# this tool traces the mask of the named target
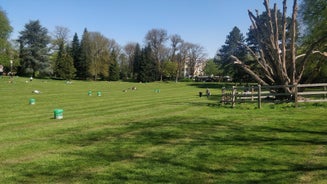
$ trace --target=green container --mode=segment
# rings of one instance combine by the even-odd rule
[[[92,91],[90,89],[88,92],[88,96],[92,96]]]
[[[102,94],[99,90],[97,93],[97,96],[101,96]]]
[[[54,119],[63,119],[63,109],[55,109],[54,112]]]
[[[35,103],[35,99],[34,98],[30,98],[29,100],[29,104],[32,105],[36,104]]]

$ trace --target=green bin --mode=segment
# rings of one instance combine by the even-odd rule
[[[30,98],[29,100],[29,104],[32,105],[36,104],[35,103],[35,99],[34,98]]]
[[[54,112],[54,119],[63,119],[63,109],[55,109]]]

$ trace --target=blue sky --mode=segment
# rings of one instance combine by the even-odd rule
[[[147,32],[154,28],[158,28],[167,30],[168,34],[178,34],[186,41],[193,43],[199,44],[205,48],[208,58],[212,58],[216,52],[224,43],[227,36],[234,26],[239,27],[241,31],[245,36],[251,23],[247,13],[247,9],[253,11],[257,8],[261,13],[264,9],[263,0],[0,0],[0,7],[6,12],[11,25],[14,29],[12,36],[13,39],[17,38],[19,32],[23,30],[25,24],[32,20],[40,20],[41,25],[47,28],[50,34],[54,31],[55,26],[61,26],[69,28],[72,37],[76,31],[80,39],[85,27],[90,31],[95,31],[99,32],[108,38],[116,40],[122,46],[129,42],[136,42],[143,44],[144,38]],[[282,0],[270,0],[271,8],[275,2],[280,9]],[[292,0],[288,0],[288,11],[290,14]]]

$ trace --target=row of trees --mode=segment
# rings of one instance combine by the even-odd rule
[[[90,32],[85,28],[80,41],[76,32],[71,42],[69,36],[70,32],[68,28],[57,26],[51,36],[49,36],[48,30],[40,24],[39,20],[31,21],[25,25],[24,29],[20,32],[16,43],[16,47],[10,46],[8,39],[12,29],[4,12],[0,11],[3,15],[2,19],[6,20],[7,29],[1,28],[7,34],[1,37],[3,41],[8,45],[0,44],[1,48],[6,52],[0,54],[7,57],[0,58],[0,63],[4,65],[9,72],[9,61],[13,59],[15,71],[22,76],[45,77],[50,77],[69,80],[76,79],[108,80],[113,81],[121,79],[130,79],[145,82],[167,79],[176,81],[183,77],[187,74],[194,75],[196,66],[205,62],[205,54],[202,46],[184,41],[178,34],[168,35],[166,30],[162,29],[152,29],[145,35],[144,47],[137,43],[129,43],[122,47],[113,39],[107,38],[99,32]]]
[[[269,1],[265,0],[264,4],[266,11],[260,14],[249,11],[249,17],[252,24],[245,38],[238,27],[234,27],[227,37],[225,43],[218,51],[217,55],[213,61],[208,62],[210,66],[214,63],[218,67],[214,70],[207,65],[206,69],[215,72],[215,75],[228,75],[233,77],[236,81],[245,82],[255,81],[263,85],[282,84],[306,83],[315,82],[327,82],[327,66],[326,57],[327,49],[326,45],[327,41],[327,29],[326,25],[327,19],[327,2],[322,0],[313,1],[309,0],[303,0],[300,6],[298,17],[298,9],[297,0],[293,1],[292,13],[291,17],[287,17],[287,11],[286,0],[283,1],[283,7],[281,11],[278,9],[276,3],[273,8],[269,8]]]
[[[151,81],[167,79],[176,80],[187,75],[194,76],[196,68],[205,61],[204,49],[199,45],[184,41],[179,35],[168,35],[165,29],[152,29],[145,35],[143,47],[138,43],[129,43],[123,47],[119,46],[113,39],[109,39],[98,32],[89,32],[85,29],[80,42],[77,34],[74,35],[73,40],[69,42],[69,29],[62,27],[57,27],[52,36],[48,36],[48,30],[41,26],[39,21],[31,21],[27,24],[17,40],[17,47],[13,47],[9,44],[8,39],[12,29],[4,12],[0,10],[0,63],[4,65],[7,71],[10,65],[9,61],[14,60],[15,66],[19,75],[48,76],[66,79],[76,78],[80,79],[107,80],[130,79],[141,81]],[[327,5],[326,1],[320,0],[313,1],[309,0],[303,0],[300,6],[300,19],[297,19],[298,11],[297,0],[293,0],[292,17],[287,17],[286,0],[283,1],[283,7],[280,11],[275,4],[273,8],[269,8],[269,1],[265,0],[264,4],[266,11],[261,14],[249,11],[249,17],[252,23],[246,38],[238,28],[234,27],[227,37],[225,44],[219,50],[216,57],[206,62],[205,75],[232,76],[236,81],[245,82],[255,81],[261,84],[287,84],[317,82],[326,82],[327,77],[326,50],[327,35],[326,28],[327,15],[326,10]],[[289,93],[292,89],[286,89]]]

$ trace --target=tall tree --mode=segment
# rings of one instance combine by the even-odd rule
[[[273,12],[269,7],[269,0],[265,0],[264,5],[268,16],[268,20],[263,22],[257,21],[259,20],[258,13],[256,16],[249,10],[249,16],[252,23],[252,28],[255,32],[257,36],[256,38],[259,45],[259,55],[248,47],[248,50],[253,56],[260,67],[260,71],[255,71],[241,59],[234,55],[230,56],[236,61],[234,63],[240,66],[256,80],[259,84],[268,85],[274,85],[272,84],[282,85],[297,84],[301,80],[305,67],[308,58],[315,48],[315,45],[311,45],[310,49],[306,49],[305,53],[297,56],[297,28],[297,12],[298,8],[297,4],[297,0],[293,0],[292,16],[290,24],[287,24],[287,11],[286,0],[283,1],[282,21],[280,23],[277,17],[278,8],[276,4],[274,4]],[[283,90],[288,93],[294,93],[295,88],[284,87]],[[279,26],[272,26],[282,24],[282,35],[280,38],[279,30]],[[290,31],[287,35],[287,27],[290,26]],[[265,29],[268,25],[269,29]]]
[[[163,29],[152,29],[146,34],[145,39],[146,45],[149,45],[151,49],[153,54],[153,58],[155,61],[158,68],[157,71],[159,72],[160,80],[162,80],[162,73],[161,64],[165,59],[167,51],[166,46],[165,48],[165,43],[168,39],[167,31]]]
[[[129,43],[124,46],[124,50],[127,56],[128,64],[128,76],[132,78],[133,78],[134,65],[133,61],[134,61],[135,52],[136,44],[138,43],[131,43],[133,42]]]
[[[55,31],[54,29],[52,43],[54,45],[54,49],[57,50],[58,50],[60,45],[62,44],[66,45],[68,42],[70,30],[68,28],[61,26],[55,26]]]
[[[83,78],[83,77],[81,73],[82,70],[81,65],[81,48],[79,39],[77,33],[75,33],[71,44],[71,48],[70,52],[73,59],[74,67],[76,70],[76,76],[78,79]]]
[[[176,60],[176,55],[178,52],[180,46],[183,42],[183,40],[180,35],[176,34],[173,34],[175,35],[171,35],[170,38],[169,36],[171,44],[170,55],[170,59],[168,60],[175,62]]]
[[[1,9],[0,10],[0,66],[1,64],[5,65],[10,66],[10,60],[14,59],[12,58],[10,50],[11,50],[9,41],[8,40],[11,33],[13,29],[10,25],[10,23],[7,17],[5,12]]]
[[[109,73],[109,81],[115,81],[119,80],[120,72],[118,63],[116,54],[115,50],[113,50],[110,52],[110,56]]]
[[[41,26],[39,20],[31,21],[25,25],[25,30],[21,31],[18,40],[20,44],[20,49],[21,73],[23,75],[31,75],[34,77],[37,75],[48,75],[52,72],[50,67],[49,52],[48,44],[50,43],[50,38],[48,35],[48,30],[44,27]]]
[[[241,45],[245,43],[245,39],[239,28],[235,26],[226,38],[225,45],[223,45],[221,49],[219,51],[220,60],[218,62],[222,67],[224,76],[225,75],[230,76],[235,79],[238,80],[242,80],[240,79],[244,78],[244,73],[241,72],[240,68],[234,65],[233,62],[232,58],[230,58],[230,55],[233,55],[243,60],[246,58],[247,51],[243,45]]]
[[[137,43],[135,46],[133,61],[133,78],[139,80],[140,66],[142,59],[142,52],[139,44]]]
[[[306,37],[305,41],[310,42],[315,42],[319,40],[324,37],[327,37],[327,23],[326,25],[327,19],[327,1],[323,0],[302,0],[301,3],[299,13],[302,20],[305,26],[305,30],[304,35],[305,33]]]
[[[117,57],[118,61],[120,77],[119,78],[124,80],[129,79],[131,79],[132,74],[130,70],[130,66],[129,63],[130,63],[125,52],[121,53],[119,53],[121,54]]]
[[[177,82],[180,77],[186,77],[187,73],[186,69],[187,69],[186,63],[189,57],[189,51],[191,48],[193,44],[188,42],[184,42],[184,40],[179,47],[179,52],[176,57],[177,57],[177,63],[178,61],[177,70],[178,70],[177,73],[175,81]]]
[[[183,64],[182,57],[182,52],[184,41],[181,37],[180,35],[176,34],[170,36],[171,47],[170,52],[170,58],[169,60],[176,63],[176,70],[174,75],[175,77],[175,82],[177,82],[179,78],[180,76],[181,78],[182,64]]]
[[[316,44],[316,49],[327,55],[327,40],[323,38],[327,36],[327,1],[321,0],[303,0],[300,5],[299,14],[304,26],[304,38],[303,36],[304,47],[308,47],[313,44]],[[306,69],[303,76],[303,83],[318,82],[327,82],[327,68],[326,57],[319,55],[308,57],[308,61],[305,67]]]
[[[57,75],[57,77],[62,78],[67,80],[71,80],[75,75],[76,70],[73,63],[73,59],[69,52],[69,49],[67,45],[65,49],[64,47],[65,47],[63,43],[62,42],[59,46],[59,49],[56,62],[56,68],[55,72]]]
[[[63,57],[66,55],[65,48],[68,47],[68,42],[69,32],[70,32],[68,28],[60,26],[56,26],[54,31],[52,34],[52,41],[51,39],[52,45],[52,53],[53,51],[52,57],[52,64],[53,72],[54,76],[58,77],[62,77],[58,74],[63,72],[59,71],[62,70],[61,66],[62,68],[63,64],[59,62],[63,62]]]
[[[110,60],[109,40],[100,33],[98,32],[90,32],[89,35],[90,46],[89,55],[90,59],[89,72],[94,79],[95,80],[99,79],[98,78],[98,77],[107,78],[109,75],[108,71]]]
[[[196,69],[198,68],[202,68],[202,66],[204,63],[206,54],[204,52],[204,48],[201,46],[197,44],[191,44],[189,49],[188,58],[188,62],[187,62],[189,70],[189,74],[193,77],[196,75]]]
[[[90,78],[89,68],[91,61],[91,57],[90,52],[91,48],[90,37],[89,33],[86,28],[85,28],[83,33],[80,48],[80,59],[79,64],[76,69],[77,69],[77,77],[80,79],[86,79]]]
[[[152,82],[157,80],[158,68],[154,58],[152,57],[154,56],[153,54],[150,46],[148,46],[143,49],[142,50],[142,58],[139,63],[139,67],[138,80],[142,82]]]

